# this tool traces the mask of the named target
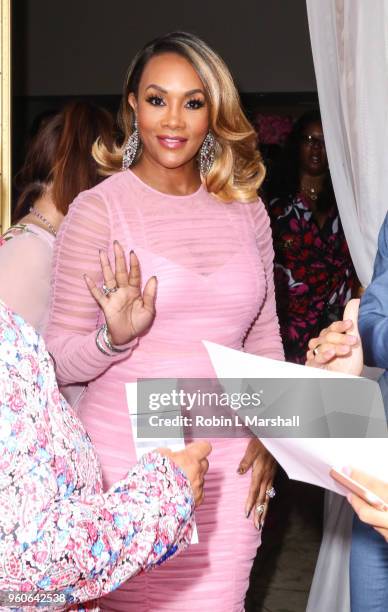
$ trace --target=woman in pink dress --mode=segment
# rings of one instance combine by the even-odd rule
[[[111,152],[97,142],[94,156],[110,179],[77,197],[63,223],[55,247],[48,345],[56,360],[58,381],[63,385],[88,381],[88,389],[80,404],[79,413],[100,458],[106,488],[122,476],[136,457],[124,384],[142,378],[210,378],[215,376],[202,340],[208,340],[276,359],[284,359],[275,307],[271,234],[267,214],[256,192],[265,176],[253,129],[244,116],[231,75],[222,60],[203,41],[186,33],[174,33],[151,42],[136,56],[129,70],[119,119],[126,139]],[[256,553],[274,471],[274,461],[258,441],[248,444],[246,439],[215,439],[203,506],[196,515],[199,543],[153,575],[139,576],[101,601],[101,609],[143,612],[190,612],[199,609],[215,612],[242,612],[250,571]],[[126,283],[124,252],[135,251],[141,262],[143,278],[149,278],[142,292]],[[136,254],[130,254],[131,265],[138,269]],[[115,259],[115,272],[108,264]]]

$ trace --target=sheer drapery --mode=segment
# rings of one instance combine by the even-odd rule
[[[334,189],[341,218],[355,268],[362,285],[366,287],[371,280],[379,230],[388,208],[388,156],[385,150],[388,132],[388,43],[386,30],[388,22],[388,0],[306,0],[313,57],[326,146]],[[352,512],[345,499],[326,492],[324,534],[308,603],[307,612],[350,612],[349,579],[349,564]]]
[[[385,149],[388,135],[388,0],[307,0],[308,17],[314,64],[327,151],[336,199],[353,261],[360,281],[364,287],[370,282],[377,245],[377,235],[388,208],[388,156]]]

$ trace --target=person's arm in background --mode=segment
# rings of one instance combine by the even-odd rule
[[[31,232],[27,231],[16,235],[5,241],[0,248],[0,299],[40,332],[42,329],[42,324],[46,321],[49,297],[52,256],[52,248],[48,242]]]
[[[276,309],[273,269],[273,264],[274,254],[272,242],[272,236],[268,214],[263,203],[260,199],[257,204],[251,204],[253,223],[256,235],[257,243],[260,254],[264,267],[266,282],[266,295],[261,309],[246,336],[244,343],[244,351],[261,356],[279,360],[284,360],[284,353],[279,328],[279,324]]]
[[[388,245],[388,214],[380,230],[378,242],[378,250],[375,261],[373,277],[371,283],[365,291],[361,299],[358,325],[363,347],[365,364],[371,366],[376,366],[386,369],[388,365]]]
[[[67,605],[100,597],[143,569],[148,569],[186,546],[190,542],[194,504],[202,501],[203,478],[208,466],[206,456],[210,450],[210,444],[197,442],[179,453],[164,451],[148,453],[128,473],[127,477],[103,494],[98,463],[90,442],[77,418],[59,394],[51,361],[42,340],[31,327],[0,306],[0,413],[2,444],[0,482],[3,504],[0,520],[0,540],[3,567],[18,565],[18,571],[9,576],[7,572],[0,572],[0,590],[24,591],[27,584],[30,591],[58,591],[66,594]],[[177,466],[181,465],[188,477]]]

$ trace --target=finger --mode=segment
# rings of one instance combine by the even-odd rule
[[[347,304],[344,311],[343,318],[345,320],[351,320],[353,324],[353,333],[358,334],[358,318],[360,302],[360,299],[351,299]]]
[[[252,468],[253,463],[257,456],[258,449],[257,444],[257,439],[251,439],[247,446],[243,457],[236,471],[240,474],[244,474],[251,466]]]
[[[94,281],[86,274],[84,274],[83,277],[88,288],[91,294],[99,305],[103,309],[107,301],[106,297],[102,292],[96,285]]]
[[[152,312],[155,310],[155,305],[157,289],[157,280],[156,276],[152,276],[147,282],[144,288],[143,293],[143,301],[144,307],[148,310]]]
[[[326,364],[330,362],[332,359],[336,357],[336,352],[333,348],[322,352],[320,348],[319,351],[316,355],[312,350],[308,351],[306,365],[314,367],[321,367]]]
[[[251,513],[257,499],[259,498],[262,500],[260,503],[264,503],[265,499],[265,495],[260,498],[260,485],[262,476],[262,469],[259,464],[255,469],[252,470],[251,482],[245,506],[245,512],[247,519]]]
[[[212,448],[211,444],[206,440],[198,440],[200,441],[193,442],[187,445],[186,449],[194,459],[201,461],[210,455]]]
[[[115,275],[116,283],[118,287],[128,287],[128,273],[125,255],[124,251],[119,242],[115,240],[114,243],[115,267]]]
[[[329,344],[336,345],[344,345],[353,346],[358,345],[359,341],[357,337],[351,334],[340,333],[333,331],[329,331],[320,342],[318,342],[316,346]]]
[[[102,272],[105,285],[109,288],[116,287],[116,280],[111,267],[107,253],[101,250],[100,249],[99,253]]]
[[[140,291],[141,289],[141,275],[140,264],[137,256],[134,251],[131,250],[129,260],[130,258],[130,267],[128,281],[129,285],[136,288]]]
[[[263,521],[263,516],[265,516],[267,512],[268,504],[266,500],[263,500],[259,498],[258,497],[254,504],[253,519],[253,523],[256,529],[260,531],[262,527]],[[257,511],[259,508],[259,512]]]
[[[358,482],[374,493],[384,501],[388,502],[388,484],[382,481],[359,470],[355,469],[351,469],[350,474],[349,474],[352,479]],[[346,473],[349,471],[345,468],[344,472]]]
[[[197,497],[195,501],[195,506],[196,508],[200,506],[203,503],[205,495],[203,490]]]
[[[348,319],[341,320],[333,322],[325,331],[325,333],[328,333],[329,331],[333,332],[342,333],[348,332],[353,329],[354,325],[352,320]],[[321,335],[323,331],[322,329],[321,333]]]
[[[268,479],[267,481],[262,483],[262,487],[260,491],[260,497],[263,493],[266,501],[266,507],[261,519],[262,527],[264,523],[265,522],[270,505],[270,501],[272,501],[268,497],[266,493],[268,490],[272,488],[273,484],[272,479]]]
[[[308,344],[308,348],[311,350],[318,348],[322,351],[322,347],[326,347],[332,345],[333,347],[338,346],[344,345],[349,346],[357,346],[359,343],[359,338],[353,335],[349,334],[340,333],[333,331],[328,331],[323,335],[319,337],[311,339]]]
[[[209,463],[208,459],[205,458],[200,461],[200,466],[202,477],[206,474],[209,468]]]
[[[343,343],[339,344],[324,343],[318,346],[315,355],[318,360],[324,355],[324,360],[327,360],[327,354],[332,354],[334,351],[334,355],[338,357],[350,355],[352,350],[352,346]]]

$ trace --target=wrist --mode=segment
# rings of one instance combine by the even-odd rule
[[[123,354],[132,349],[137,340],[137,336],[133,338],[124,344],[120,345],[115,345],[112,341],[106,323],[99,328],[95,340],[97,347],[99,351],[106,355],[111,357],[118,356],[118,354],[123,353]]]
[[[128,346],[133,344],[134,340],[136,340],[137,336],[132,336],[128,339],[127,339],[122,342],[120,342],[113,338],[112,335],[105,323],[103,333],[106,344],[114,351],[115,349],[120,351],[125,349]]]

